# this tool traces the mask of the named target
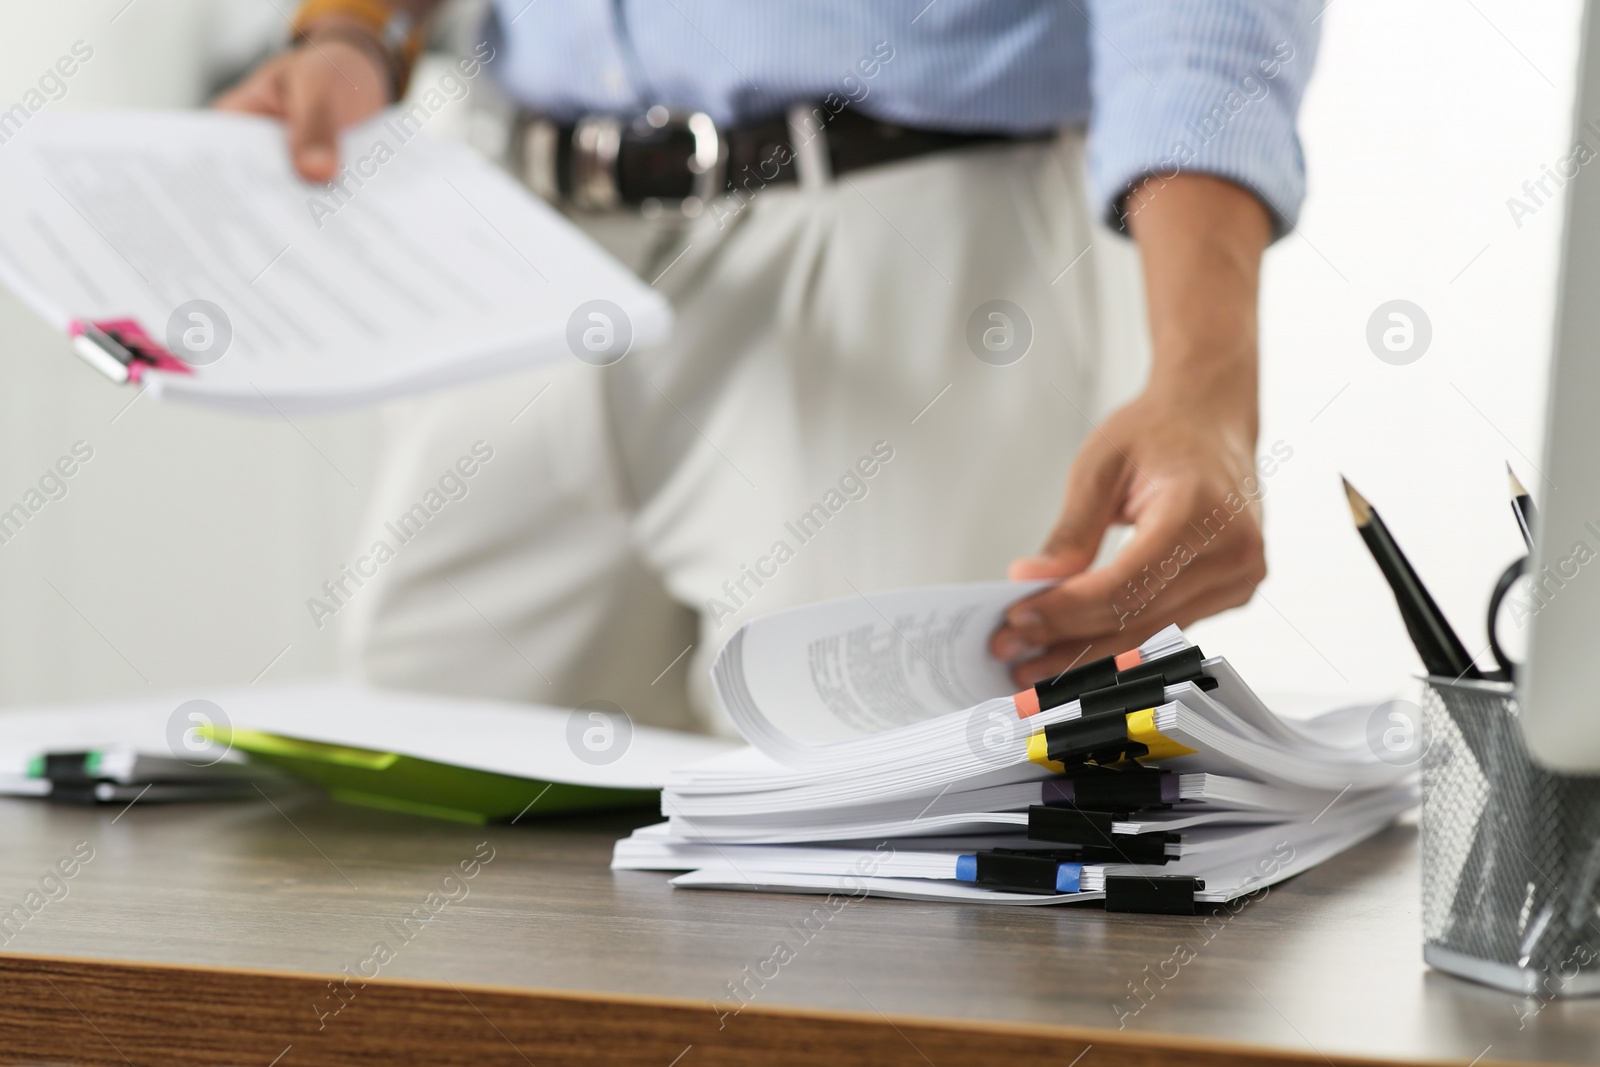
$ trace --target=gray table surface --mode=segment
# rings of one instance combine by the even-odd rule
[[[300,794],[270,802],[90,809],[0,800],[0,910],[22,902],[59,860],[90,847],[94,856],[8,941],[0,953],[333,974],[361,969],[380,940],[395,947],[381,978],[678,999],[727,1003],[730,987],[785,943],[794,954],[754,996],[761,1006],[906,1017],[1083,1027],[1132,1035],[1196,1036],[1315,1057],[1360,1056],[1386,1060],[1600,1062],[1600,1002],[1520,999],[1431,971],[1421,963],[1416,828],[1403,823],[1231,913],[1191,918],[1107,914],[1097,907],[1003,908],[866,899],[842,908],[807,938],[802,926],[820,898],[671,889],[662,873],[609,871],[611,842],[652,814],[523,821],[517,826],[474,827],[337,805]],[[435,892],[456,897],[403,941],[397,927]],[[444,881],[462,862],[493,853],[469,880]]]

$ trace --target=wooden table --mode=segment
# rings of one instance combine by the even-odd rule
[[[487,1065],[626,1063],[652,1067],[798,1063],[1051,1065],[1414,1062],[1600,1062],[1600,1001],[1526,1001],[1426,970],[1421,962],[1415,828],[1401,825],[1244,907],[1203,918],[1108,915],[1097,908],[1003,909],[865,899],[829,912],[816,897],[671,890],[662,874],[608,871],[611,842],[650,814],[475,828],[335,805],[300,795],[276,803],[90,810],[0,800],[0,910],[25,909],[0,938],[0,1061],[8,1064]],[[63,858],[74,875],[50,880],[38,897],[27,897]]]

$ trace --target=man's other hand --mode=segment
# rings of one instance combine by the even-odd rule
[[[341,131],[368,118],[390,102],[391,76],[381,60],[381,46],[374,37],[372,49],[341,36],[318,37],[314,28],[307,42],[267,61],[214,103],[220,109],[263,115],[283,120],[293,167],[305,180],[322,183],[332,180],[339,170],[338,136]]]

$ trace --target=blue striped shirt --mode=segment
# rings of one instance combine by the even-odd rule
[[[504,88],[519,102],[562,119],[586,112],[632,114],[658,103],[705,111],[722,124],[769,116],[801,101],[828,100],[885,121],[941,130],[1022,133],[1088,125],[1091,194],[1112,220],[1125,193],[1146,176],[1203,173],[1230,179],[1255,192],[1275,215],[1280,233],[1294,223],[1304,196],[1304,164],[1294,122],[1317,45],[1316,0],[1081,0],[925,0],[812,0],[808,4],[738,0],[496,0],[490,30],[499,52],[493,66]]]

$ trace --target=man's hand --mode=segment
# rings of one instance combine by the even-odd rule
[[[1149,180],[1128,197],[1129,226],[1143,261],[1153,345],[1151,379],[1143,393],[1091,431],[1069,473],[1062,515],[1039,556],[1011,564],[1012,579],[1060,578],[1059,585],[1013,606],[991,642],[991,652],[1012,664],[1016,684],[1027,686],[1089,659],[1129,649],[1170,623],[1183,624],[1246,602],[1266,572],[1254,452],[1258,426],[1256,304],[1260,258],[1271,236],[1271,219],[1256,197],[1220,179],[1187,175]],[[1113,523],[1132,524],[1133,536],[1109,564],[1089,570],[1106,531]]]
[[[363,31],[346,25],[338,36],[319,37],[315,29],[309,30],[309,41],[264,63],[237,86],[216,100],[216,108],[271,116],[284,121],[293,166],[307,181],[326,182],[335,178],[339,168],[337,138],[341,131],[371,116],[390,102],[391,77],[382,60],[382,45],[374,36],[372,48],[355,42],[354,35]]]

